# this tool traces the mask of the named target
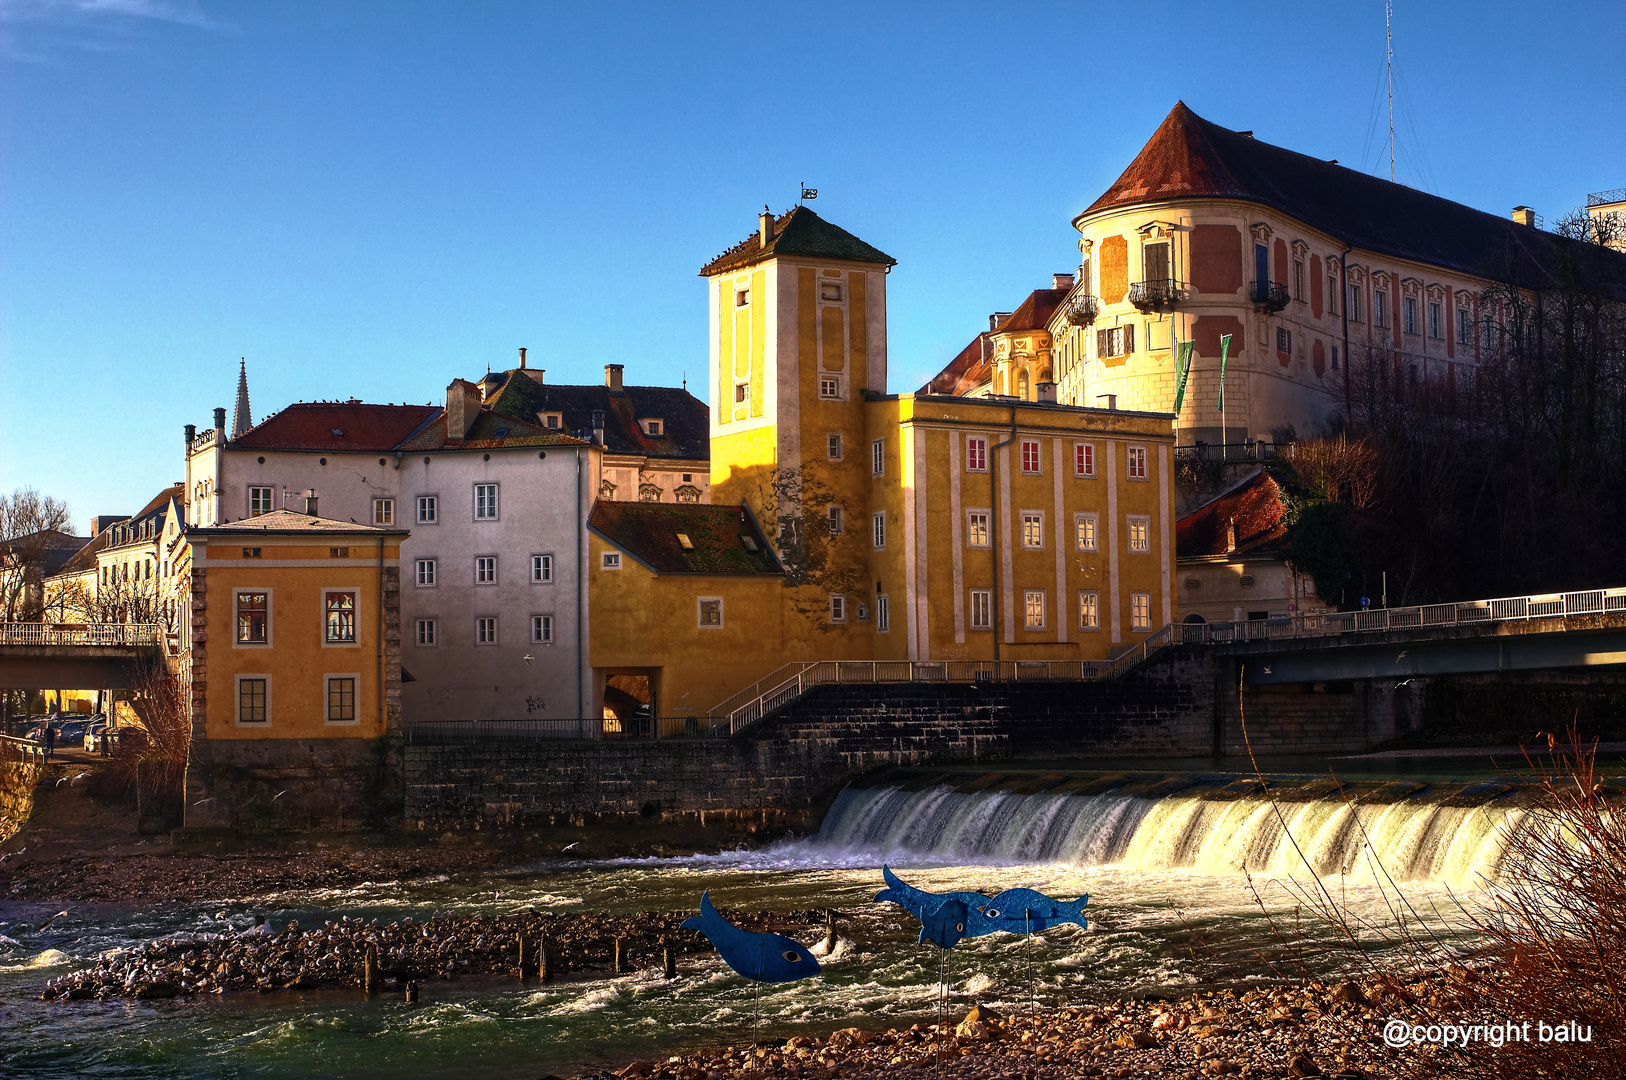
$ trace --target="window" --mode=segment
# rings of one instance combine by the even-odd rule
[[[844,623],[846,619],[846,600],[845,596],[838,594],[830,596],[830,622],[835,623]]]
[[[438,522],[438,497],[431,495],[417,496],[416,503],[417,510],[416,515],[417,522],[421,524],[434,524]]]
[[[1291,330],[1285,327],[1278,327],[1276,337],[1276,346],[1278,351],[1284,353],[1291,353],[1292,349],[1292,335]]]
[[[1143,446],[1129,446],[1127,450],[1126,458],[1127,462],[1127,478],[1133,480],[1144,480],[1148,479],[1147,456],[1147,448]]]
[[[1166,240],[1143,244],[1143,280],[1161,282],[1171,279],[1169,245]]]
[[[499,509],[497,484],[475,484],[475,520],[494,520],[498,518]]]
[[[246,559],[251,558],[262,558],[262,549],[257,546],[252,548],[242,548],[242,557]],[[165,576],[168,576],[168,566],[166,563]]]
[[[1024,628],[1029,631],[1041,631],[1045,629],[1045,593],[1041,590],[1026,590],[1024,594]]]
[[[970,624],[972,629],[991,629],[992,624],[991,619],[991,590],[971,590],[969,595],[970,599]]]
[[[838,461],[843,459],[843,436],[838,433],[828,433],[827,438],[827,456],[829,460]]]
[[[264,724],[269,722],[269,678],[264,676],[238,676],[238,708],[237,723],[242,724]]]
[[[1304,301],[1305,265],[1303,261],[1295,259],[1293,263],[1293,298],[1298,301]]]
[[[662,435],[663,431],[663,421],[659,419],[648,419],[644,421],[645,432],[647,436],[658,437]]]
[[[967,546],[974,548],[985,548],[989,546],[989,530],[990,512],[986,510],[970,510],[967,515]]]
[[[750,289],[748,288],[739,288],[735,290],[735,307],[745,307],[749,305],[750,299]]]
[[[554,640],[554,616],[550,614],[536,614],[531,616],[531,642],[538,644],[552,644]]]
[[[1074,467],[1075,477],[1095,477],[1095,448],[1093,443],[1077,443],[1074,448]]]
[[[1075,527],[1076,549],[1082,552],[1098,552],[1098,516],[1093,513],[1080,513],[1075,516]]]
[[[620,569],[622,564],[620,552],[605,552],[601,554],[601,569],[612,570],[616,570]]]
[[[271,512],[273,493],[270,487],[251,486],[248,490],[249,494],[249,516],[256,516]]]
[[[1084,630],[1100,630],[1099,605],[1099,593],[1091,591],[1079,592],[1079,629]]]
[[[492,645],[497,644],[497,618],[493,616],[482,616],[476,618],[476,645]]]
[[[875,477],[884,475],[885,457],[885,439],[872,440],[872,473]]]
[[[326,723],[356,723],[356,676],[331,676],[326,679],[327,688],[326,699]]]
[[[389,526],[394,524],[394,499],[373,499],[373,525],[378,526]]]
[[[421,646],[435,646],[437,638],[437,624],[435,619],[418,619],[416,623],[416,645]]]
[[[968,472],[986,472],[988,468],[987,458],[988,444],[986,438],[968,438],[966,445],[967,452],[966,461],[966,467]]]
[[[829,376],[821,376],[819,383],[819,397],[823,399],[837,399],[840,395],[840,382],[838,378]]]
[[[743,381],[737,381],[734,386],[734,402],[737,404],[743,404],[747,402],[748,396],[748,384]]]
[[[1441,318],[1441,312],[1439,303],[1430,302],[1428,306],[1429,324],[1429,338],[1439,339],[1442,337]]]
[[[878,512],[873,515],[873,545],[876,550],[884,550],[886,546],[886,516],[884,512]]]
[[[475,585],[497,585],[497,557],[493,555],[475,557]]]
[[[889,612],[889,597],[885,595],[878,595],[876,599],[876,626],[877,632],[888,632],[890,627]]]
[[[1041,549],[1043,545],[1043,528],[1044,524],[1042,512],[1034,511],[1023,511],[1021,515],[1021,525],[1022,547],[1029,549]]]
[[[238,644],[264,645],[269,643],[269,595],[265,592],[241,592],[236,594],[237,622],[236,640]]]
[[[1358,323],[1362,321],[1361,292],[1359,285],[1351,284],[1348,288],[1348,305],[1349,321]]]
[[[1338,316],[1338,298],[1341,290],[1339,284],[1337,274],[1329,274],[1327,291],[1328,303],[1328,315],[1333,316]]]
[[[1128,533],[1128,551],[1139,553],[1149,552],[1150,518],[1146,516],[1132,515],[1127,517]]]
[[[543,426],[548,429],[555,430],[561,429],[562,425],[562,414],[549,412],[543,415]]]
[[[1149,631],[1151,627],[1150,606],[1150,597],[1148,593],[1131,593],[1131,631]]]
[[[826,281],[821,283],[820,292],[820,299],[826,301],[834,301],[838,302],[842,300],[842,284],[835,282]]]
[[[1417,333],[1416,322],[1416,298],[1406,296],[1403,300],[1403,333],[1414,335]]]
[[[341,559],[345,559],[349,557],[349,550],[347,546],[344,547],[330,547],[329,554],[329,558]]]
[[[699,597],[698,602],[698,627],[703,628],[721,628],[723,624],[723,599],[719,597]]]
[[[1456,312],[1457,316],[1457,344],[1465,346],[1472,344],[1472,338],[1471,321],[1468,309],[1459,307]]]
[[[1333,345],[1331,349],[1331,369],[1335,371],[1339,370],[1339,346]]]
[[[1122,326],[1098,329],[1096,333],[1098,357],[1104,359],[1128,355],[1134,352],[1134,325],[1130,324]]]
[[[415,563],[416,574],[415,578],[417,587],[432,587],[436,585],[437,578],[436,576],[437,564],[435,559],[417,559]]]
[[[553,554],[532,554],[531,559],[530,579],[532,583],[540,584],[553,583]]]
[[[838,535],[844,531],[843,510],[841,506],[832,505],[827,508],[827,519],[829,534]]]
[[[1373,298],[1373,325],[1378,328],[1386,328],[1388,324],[1388,293],[1383,291],[1376,291]]]
[[[1041,462],[1040,443],[1035,440],[1022,440],[1021,445],[1021,473],[1035,475],[1041,473]]]
[[[324,594],[324,641],[328,644],[352,644],[356,642],[356,593],[352,591],[329,591]]]

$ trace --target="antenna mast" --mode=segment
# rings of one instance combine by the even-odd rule
[[[1393,91],[1392,10],[1392,0],[1385,0],[1386,42],[1386,69],[1389,119],[1389,143],[1391,170],[1391,183],[1396,181]]]

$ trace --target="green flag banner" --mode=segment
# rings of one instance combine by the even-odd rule
[[[1219,410],[1224,411],[1224,380],[1229,346],[1233,335],[1224,335],[1220,337],[1221,351],[1219,374],[1219,392],[1217,406]]]
[[[1173,410],[1177,418],[1180,413],[1193,359],[1195,341],[1179,343],[1176,355],[1176,381],[1174,405]]]

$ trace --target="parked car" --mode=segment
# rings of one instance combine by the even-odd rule
[[[108,726],[105,720],[95,721],[93,720],[86,729],[83,741],[83,747],[87,752],[96,753],[101,752],[108,737]]]
[[[76,720],[65,720],[56,725],[57,734],[56,745],[61,748],[76,743],[82,743],[85,732],[89,726],[88,721]]]

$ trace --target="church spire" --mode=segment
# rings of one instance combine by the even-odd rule
[[[253,427],[246,373],[246,357],[240,360],[240,368],[232,430],[232,439],[240,437]]]

